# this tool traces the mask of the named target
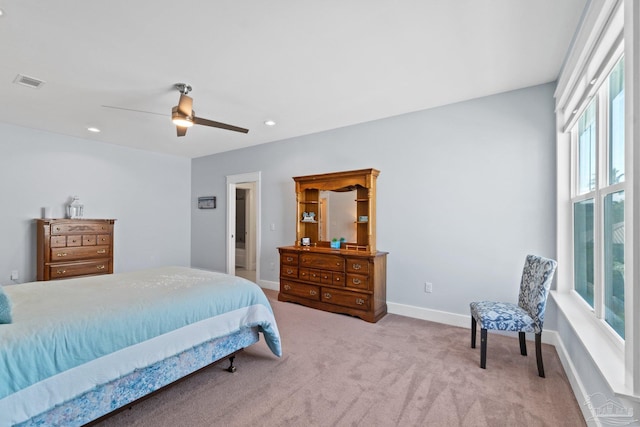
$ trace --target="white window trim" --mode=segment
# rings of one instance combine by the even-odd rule
[[[640,402],[640,326],[640,294],[640,282],[633,271],[640,271],[640,238],[634,238],[634,231],[640,228],[640,198],[633,198],[634,193],[640,190],[640,184],[635,177],[640,177],[640,150],[634,150],[634,146],[640,146],[640,84],[634,82],[640,74],[640,4],[633,0],[605,0],[590,10],[583,17],[583,24],[574,41],[581,45],[577,48],[573,45],[556,90],[557,138],[557,204],[558,256],[557,290],[550,292],[560,311],[559,316],[563,315],[581,341],[603,377],[609,384],[614,394]],[[594,75],[594,70],[604,71],[602,64],[612,59],[614,43],[619,40],[621,20],[624,25],[625,81],[625,182],[625,237],[628,244],[625,248],[625,343],[622,349],[616,344],[605,322],[597,318],[585,308],[586,304],[573,289],[573,190],[574,181],[571,175],[571,137],[565,131],[570,128],[588,99],[589,84],[595,78],[604,79],[609,72],[604,75]],[[624,2],[624,10],[619,9]]]

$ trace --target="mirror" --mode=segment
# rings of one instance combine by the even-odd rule
[[[303,245],[302,238],[312,247],[331,248],[332,244],[331,239],[345,238],[346,244],[339,246],[343,250],[376,252],[375,241],[376,181],[379,171],[375,169],[363,169],[350,171],[294,177],[296,196],[296,238],[295,245]]]
[[[345,238],[348,243],[357,242],[357,233],[355,221],[357,216],[357,207],[355,201],[357,197],[356,190],[350,191],[320,191],[320,207],[319,240],[324,241],[330,241],[334,238],[340,239]]]

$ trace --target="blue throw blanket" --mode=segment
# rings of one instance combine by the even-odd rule
[[[179,267],[166,267],[153,270],[46,282],[37,282],[5,287],[5,291],[12,303],[13,324],[0,324],[0,399],[39,381],[102,356],[207,318],[252,305],[264,305],[272,314],[272,309],[262,290],[255,284],[244,279],[224,274]],[[280,339],[276,324],[266,320],[253,324],[238,325],[238,330],[244,327],[258,326],[263,333],[267,344],[275,355],[281,356]]]

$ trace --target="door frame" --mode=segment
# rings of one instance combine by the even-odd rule
[[[258,282],[260,277],[261,236],[261,171],[230,175],[226,175],[227,199],[227,214],[226,263],[226,274],[235,275],[235,247],[236,239],[235,235],[236,219],[236,192],[237,184],[250,183],[255,183],[255,189],[254,199],[255,205],[255,237],[256,259],[256,282]]]

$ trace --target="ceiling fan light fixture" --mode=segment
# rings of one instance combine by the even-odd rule
[[[190,127],[194,125],[192,116],[185,115],[178,111],[178,106],[172,108],[172,121],[176,126],[183,127]]]

